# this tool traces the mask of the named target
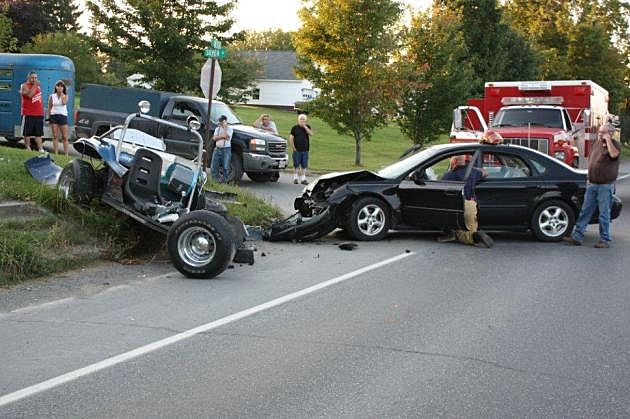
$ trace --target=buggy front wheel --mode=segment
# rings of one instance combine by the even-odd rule
[[[198,210],[185,215],[174,223],[167,234],[167,245],[170,257],[175,268],[185,276],[195,278],[210,279],[224,272],[234,257],[236,250],[235,242],[231,228],[228,222],[218,214],[205,210]]]

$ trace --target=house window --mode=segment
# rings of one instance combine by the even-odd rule
[[[259,100],[260,98],[260,89],[258,88],[254,88],[252,92],[252,99],[255,100]]]

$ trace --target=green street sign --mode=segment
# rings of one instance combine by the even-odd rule
[[[221,43],[218,39],[214,38],[213,38],[210,43],[210,47],[213,49],[221,49],[222,47]]]
[[[221,59],[225,58],[226,54],[226,49],[224,48],[217,49],[209,48],[205,48],[203,52],[203,57],[206,58],[216,58]]]

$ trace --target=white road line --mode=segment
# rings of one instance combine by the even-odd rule
[[[66,303],[70,302],[75,300],[75,296],[66,298],[55,300],[49,302],[43,303],[36,305],[27,306],[13,310],[9,313],[26,313],[36,311],[40,309],[46,308]]]
[[[0,397],[0,407],[17,401],[66,383],[127,361],[192,337],[196,335],[242,319],[307,295],[392,263],[401,260],[414,254],[414,252],[401,254],[315,285],[233,314],[180,333],[87,366],[5,395]]]
[[[619,180],[620,180],[630,177],[630,174],[626,174],[621,176],[620,176],[616,179]]]

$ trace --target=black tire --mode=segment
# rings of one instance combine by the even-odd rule
[[[364,197],[355,201],[352,205],[349,212],[349,217],[346,223],[346,230],[354,240],[368,241],[374,241],[382,239],[387,233],[391,225],[390,209],[386,203],[379,199],[374,197]]]
[[[247,172],[248,177],[253,181],[256,182],[265,182],[272,181],[272,176],[275,172],[274,173],[262,172]]]
[[[85,161],[75,159],[65,166],[60,175],[57,185],[59,197],[70,200],[82,205],[88,205],[96,193],[96,177],[92,165]]]
[[[540,204],[533,213],[531,221],[531,229],[534,237],[543,242],[554,242],[561,241],[563,236],[567,235],[572,231],[575,221],[575,215],[574,211],[569,205],[562,201],[558,200],[549,200]]]
[[[210,279],[224,272],[233,259],[236,252],[236,248],[231,226],[223,217],[209,211],[201,210],[192,212],[182,217],[173,224],[167,235],[167,247],[172,262],[176,269],[184,275],[191,278]]]
[[[233,182],[235,183],[241,181],[244,173],[242,159],[240,154],[236,152],[232,152],[231,165],[231,170],[229,182]]]

